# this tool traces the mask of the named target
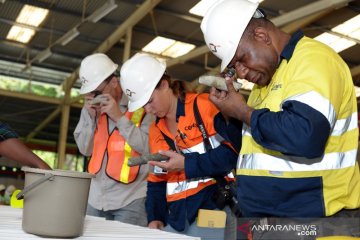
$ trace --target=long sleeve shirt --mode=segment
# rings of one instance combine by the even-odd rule
[[[141,165],[137,179],[132,184],[122,184],[111,179],[106,175],[105,170],[107,159],[107,155],[105,154],[101,170],[96,175],[96,177],[92,179],[89,196],[89,204],[93,207],[100,210],[113,210],[121,208],[129,204],[136,199],[143,198],[146,196],[146,179],[148,172],[148,165]],[[148,129],[154,117],[150,114],[146,114],[139,128],[134,125],[128,118],[124,116],[116,123],[109,118],[109,133],[116,127],[118,128],[120,133],[126,140],[132,148],[141,154],[149,152],[148,137]],[[86,109],[82,108],[81,114],[79,122],[74,132],[75,139],[80,152],[86,156],[90,156],[94,146],[93,147],[94,134],[96,126],[96,122],[90,116]],[[127,101],[124,97],[119,104],[120,110],[124,113],[127,109]]]

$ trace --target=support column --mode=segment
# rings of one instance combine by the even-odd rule
[[[129,59],[131,51],[132,32],[132,27],[129,27],[126,32],[125,43],[124,48],[123,61],[122,61],[123,63],[127,60]]]
[[[61,116],[60,129],[58,143],[58,160],[56,165],[54,166],[59,169],[63,169],[66,156],[66,150],[67,136],[69,123],[70,109],[70,105],[69,101],[70,97],[70,93],[71,89],[69,91],[65,92],[64,100],[61,106]]]

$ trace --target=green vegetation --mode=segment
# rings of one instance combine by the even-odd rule
[[[35,94],[41,96],[45,96],[49,97],[60,98],[63,96],[63,92],[60,86],[52,84],[37,82],[26,80],[0,75],[0,89],[13,91],[25,93],[30,93]],[[79,90],[77,89],[72,89],[71,92],[71,97],[75,97],[79,95]]]
[[[36,95],[57,98],[62,98],[64,94],[60,86],[52,84],[38,82],[0,75],[0,89],[17,92],[26,93],[31,93]],[[66,170],[83,171],[84,165],[82,156],[78,156],[72,155],[67,154],[64,165],[64,169]],[[46,162],[50,166],[54,169],[57,161],[57,153],[38,150],[34,150],[33,152]],[[71,97],[75,97],[79,96],[79,89],[71,89]],[[81,98],[80,102],[83,100]]]
[[[67,170],[80,171],[80,172],[84,171],[84,165],[83,158],[82,156],[78,156],[67,154],[66,157],[63,170]],[[55,166],[57,159],[57,153],[44,151],[38,150],[33,150],[33,152],[46,162],[51,168],[55,168]]]

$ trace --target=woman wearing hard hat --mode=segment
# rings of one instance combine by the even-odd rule
[[[216,204],[224,197],[218,190],[225,185],[229,186],[234,179],[231,170],[235,168],[237,155],[237,151],[225,138],[229,132],[223,131],[219,132],[220,128],[224,131],[225,122],[218,110],[208,99],[208,94],[196,94],[183,92],[178,82],[172,82],[169,75],[165,72],[166,64],[149,55],[137,53],[121,67],[121,87],[128,97],[129,101],[128,105],[130,111],[135,111],[143,106],[146,112],[154,114],[158,119],[151,125],[149,132],[150,152],[166,155],[170,159],[165,162],[149,162],[155,169],[148,175],[148,186],[146,206],[148,217],[149,227],[171,231],[193,236],[199,236],[203,239],[236,239],[236,217],[231,212],[227,201],[222,207]],[[208,222],[214,223],[214,226],[208,226]],[[223,208],[224,212],[217,210]],[[232,128],[232,132],[237,130]]]
[[[145,114],[143,109],[130,113],[127,108],[127,100],[120,87],[117,66],[106,54],[98,53],[86,57],[81,63],[79,74],[82,85],[80,91],[85,96],[85,101],[78,124],[74,132],[75,139],[80,152],[86,156],[91,156],[88,166],[88,171],[96,175],[91,182],[88,204],[87,214],[104,217],[109,220],[114,220],[147,227],[145,206],[147,166],[139,166],[129,167],[127,163],[129,158],[149,152],[148,139],[148,130],[153,118],[150,114]]]
[[[241,0],[218,0],[207,12],[202,20],[201,27],[207,46],[221,61],[221,72],[226,68],[235,68],[238,77],[256,83],[246,103],[242,95],[235,92],[231,83],[232,79],[227,79],[228,92],[211,89],[210,99],[225,115],[243,121],[243,136],[237,171],[237,195],[244,217],[268,217],[309,218],[305,223],[313,223],[310,218],[323,219],[323,224],[317,225],[317,233],[323,236],[332,231],[356,236],[360,235],[360,181],[359,166],[356,160],[358,145],[358,117],[356,99],[352,78],[348,67],[338,54],[326,45],[305,36],[300,30],[291,35],[278,28],[257,9],[258,5],[257,1]],[[272,231],[258,232],[254,239],[282,239]],[[297,239],[301,233],[286,231],[283,239]],[[338,219],[335,224],[328,224],[332,219]]]

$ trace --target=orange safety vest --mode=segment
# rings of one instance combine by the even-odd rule
[[[132,149],[125,139],[120,133],[116,126],[109,135],[108,124],[108,116],[104,114],[100,116],[94,136],[94,146],[92,155],[88,167],[88,172],[95,174],[99,172],[101,168],[105,154],[108,153],[108,159],[106,169],[106,173],[108,176],[116,181],[127,184],[133,182],[137,178],[140,166],[129,167],[127,163],[129,158],[139,156],[139,153]],[[124,115],[130,120],[138,127],[139,127],[143,119],[145,112],[143,108],[131,113],[127,111]]]

